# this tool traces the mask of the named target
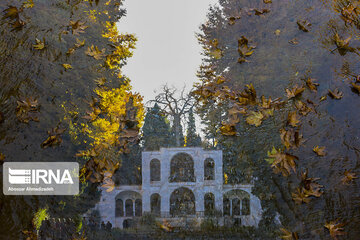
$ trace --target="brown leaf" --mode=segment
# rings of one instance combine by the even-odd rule
[[[304,32],[309,32],[311,25],[311,23],[306,20],[299,20],[298,19],[297,24],[300,30],[302,30]]]
[[[353,181],[353,180],[358,178],[356,174],[351,172],[348,170],[347,169],[344,173],[344,177],[342,179],[342,183],[344,184],[348,184]]]
[[[280,135],[282,142],[283,145],[288,149],[292,147],[296,148],[299,147],[302,142],[302,136],[299,132],[299,131],[292,128],[291,128],[287,130],[283,129],[280,130]]]
[[[255,9],[252,10],[255,12],[255,15],[259,16],[266,13],[269,13],[271,11],[268,9],[263,9],[261,10]]]
[[[296,38],[292,38],[294,39],[289,40],[289,43],[295,45],[299,44],[299,42]]]
[[[299,122],[300,124],[300,121],[296,112],[295,110],[294,112],[290,112],[288,115],[288,118],[287,122],[290,126],[295,127],[299,126],[298,125]]]
[[[231,25],[233,25],[237,22],[235,21],[241,18],[240,16],[236,17],[230,17],[229,20],[228,24]]]
[[[37,114],[39,110],[38,100],[32,97],[27,97],[29,98],[22,99],[17,101],[16,115],[19,121],[22,122],[27,123],[30,121],[39,121],[36,115],[38,115]]]
[[[221,133],[224,135],[229,136],[233,136],[237,134],[235,127],[236,126],[226,124],[224,125],[220,128]]]
[[[324,145],[323,147],[322,147],[317,146],[313,148],[313,151],[319,156],[325,156],[326,154]]]
[[[284,228],[280,228],[281,231],[283,235],[279,237],[282,239],[287,240],[298,240],[299,238],[297,233],[295,232],[291,232]]]
[[[264,115],[260,112],[251,111],[249,115],[246,119],[246,122],[251,125],[253,125],[257,127],[261,125],[263,118],[264,120]]]
[[[291,89],[286,89],[286,91],[288,99],[294,98],[300,95],[305,89],[306,88],[302,86],[300,87],[297,85],[296,85]]]
[[[74,21],[70,21],[69,27],[70,25],[73,36],[74,35],[79,35],[79,33],[84,33],[84,30],[88,28],[88,26],[85,26],[84,23],[80,22],[80,20],[79,20],[75,22]]]
[[[360,85],[356,85],[358,84],[352,82],[351,84],[353,89],[357,91],[359,94],[360,92]]]
[[[310,112],[315,112],[315,108],[312,102],[308,104],[310,105],[309,106],[305,103],[300,100],[297,100],[295,103],[295,105],[301,115],[305,116]]]
[[[333,99],[337,99],[338,100],[342,98],[343,97],[343,93],[341,92],[336,88],[334,91],[329,90],[328,92],[329,96],[333,98]]]
[[[337,240],[337,236],[341,235],[345,235],[346,233],[344,232],[342,227],[346,225],[343,223],[337,223],[337,221],[332,221],[330,222],[325,224],[324,226],[329,230],[330,234],[333,239]]]
[[[5,159],[5,155],[2,153],[0,153],[0,162],[3,162]]]
[[[317,86],[319,86],[319,84],[312,81],[316,80],[314,79],[309,78],[306,80],[306,84],[309,89],[314,92],[317,92]]]
[[[65,132],[66,129],[60,129],[59,127],[55,127],[57,128],[53,128],[50,132],[49,130],[48,133],[49,136],[41,145],[42,148],[53,147],[61,144],[62,142],[61,134]]]
[[[305,203],[309,203],[311,201],[310,196],[307,192],[306,189],[302,188],[300,188],[298,187],[296,192],[294,193],[292,193],[292,198],[294,202],[295,200],[295,203],[300,204]]]
[[[273,148],[272,152],[268,152],[268,159],[265,160],[272,164],[271,165],[275,173],[282,173],[283,176],[289,176],[291,172],[291,170],[295,172],[296,172],[296,165],[295,160],[299,159],[297,157],[287,153],[284,153]]]
[[[264,0],[262,1],[266,4],[272,3],[272,0]]]

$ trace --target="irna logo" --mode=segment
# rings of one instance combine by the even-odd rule
[[[69,170],[66,169],[64,170],[57,169],[56,172],[50,169],[49,170],[41,169],[13,169],[9,168],[9,183],[14,184],[39,184],[39,183],[50,184],[54,183],[59,184],[72,184],[74,183],[70,174]]]
[[[75,195],[79,193],[79,164],[75,162],[5,162],[3,165],[3,191],[5,195]]]

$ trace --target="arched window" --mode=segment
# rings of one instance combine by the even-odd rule
[[[159,194],[157,193],[155,193],[151,195],[150,199],[151,209],[151,213],[156,216],[160,216],[161,206],[161,198]]]
[[[150,181],[160,181],[161,179],[161,165],[159,160],[157,159],[152,159],[150,163]]]
[[[126,216],[132,216],[134,215],[133,208],[133,201],[131,199],[127,199],[125,202],[125,208]]]
[[[142,200],[140,199],[136,199],[135,202],[135,216],[142,216]]]
[[[230,214],[230,200],[228,198],[224,198],[223,201],[223,215],[226,216],[226,215],[229,216]]]
[[[246,198],[242,199],[242,212],[241,210],[242,215],[250,215],[250,202],[249,198]]]
[[[194,162],[192,158],[189,154],[183,153],[177,153],[171,160],[170,172],[170,176],[169,181],[172,182],[195,182],[194,167]]]
[[[170,214],[173,216],[177,216],[194,215],[196,211],[195,208],[195,197],[192,191],[191,190],[187,188],[182,187],[177,189],[171,194],[170,199]]]
[[[207,216],[213,216],[215,213],[215,198],[214,194],[210,193],[206,193],[208,194],[205,194],[204,198],[205,214]]]
[[[134,227],[134,225],[133,227],[134,223],[132,219],[125,219],[123,222],[123,228],[125,229]]]
[[[121,199],[116,199],[116,203],[115,214],[116,217],[120,217],[124,216],[123,200]]]
[[[232,215],[235,216],[239,216],[240,214],[240,199],[236,198],[232,200]]]
[[[204,180],[215,180],[215,170],[214,168],[215,164],[213,159],[209,158],[207,158],[204,162]]]

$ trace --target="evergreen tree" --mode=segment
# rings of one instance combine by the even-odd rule
[[[195,119],[192,107],[189,112],[187,127],[186,140],[186,146],[189,147],[196,147],[201,146],[201,138],[196,132],[196,128]]]
[[[173,147],[183,147],[185,144],[185,139],[183,133],[183,129],[181,123],[179,124],[175,124],[174,121],[171,127],[171,131],[170,136],[171,136],[170,141],[170,146]],[[180,140],[177,140],[177,133],[178,135],[178,139]]]
[[[158,150],[162,147],[168,147],[170,144],[170,137],[171,139],[170,130],[170,126],[166,118],[162,112],[158,104],[156,102],[154,106],[146,112],[143,130],[143,146],[145,150],[150,151]]]

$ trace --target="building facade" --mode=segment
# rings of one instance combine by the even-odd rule
[[[219,225],[237,224],[248,226],[257,226],[261,218],[261,207],[260,200],[251,194],[252,184],[232,185],[223,184],[223,173],[222,150],[204,150],[200,148],[161,148],[160,151],[142,152],[142,186],[118,186],[111,192],[102,191],[102,197],[96,208],[100,213],[101,221],[111,222],[114,227],[125,228],[135,226],[138,219],[146,213],[151,214],[159,220],[165,220],[170,224],[180,226],[188,224],[192,226],[200,225],[203,220],[207,218],[216,219]]]

